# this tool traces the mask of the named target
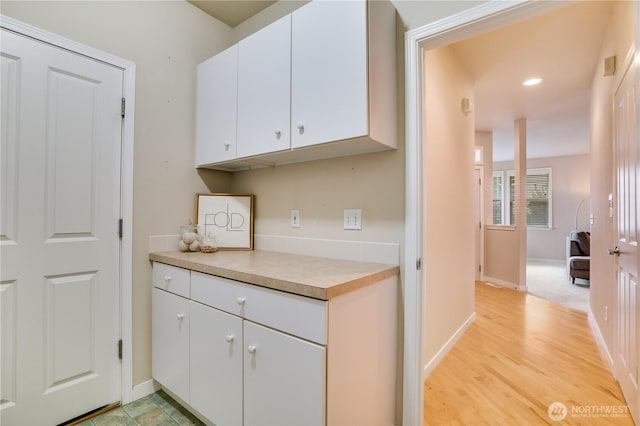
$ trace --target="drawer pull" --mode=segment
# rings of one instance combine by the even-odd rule
[[[172,280],[172,277],[169,275],[165,275],[164,277],[164,281],[168,283],[168,282]]]
[[[254,355],[256,353],[257,347],[254,345],[249,345],[248,348],[248,353]]]
[[[246,298],[244,297],[238,297],[237,300],[237,304],[241,306],[243,306],[245,304],[246,300]]]
[[[229,343],[233,342],[234,338],[235,338],[234,335],[230,334],[226,336],[226,341]]]
[[[183,313],[179,313],[178,315],[177,313],[177,319],[181,321],[182,320],[184,319],[184,315]]]

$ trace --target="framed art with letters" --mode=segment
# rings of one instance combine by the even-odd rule
[[[254,194],[202,193],[196,193],[196,223],[204,236],[215,236],[220,250],[253,250],[253,216]]]

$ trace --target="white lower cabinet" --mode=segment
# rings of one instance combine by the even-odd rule
[[[308,342],[250,322],[245,320],[244,327],[245,352],[244,357],[244,424],[249,425],[279,426],[290,425],[325,425],[325,347]]]
[[[243,340],[242,319],[196,302],[190,301],[191,321],[190,344],[190,371],[189,378],[191,394],[190,405],[196,410],[217,425],[241,425],[243,421],[243,391],[242,387],[243,363]]]
[[[397,312],[398,276],[388,277],[325,301],[275,290],[155,262],[153,277],[152,368],[153,378],[190,410],[209,422],[218,425],[305,425],[396,425]]]
[[[153,299],[153,378],[167,390],[208,420],[217,425],[326,425],[326,347],[271,328],[279,323],[286,330],[295,329],[295,323],[304,322],[301,317],[286,315],[291,308],[301,313],[315,305],[316,317],[324,302],[266,289],[255,289],[242,283],[191,271],[186,290],[182,286],[183,294],[189,295],[189,299],[159,288],[164,282],[164,278],[154,280]],[[185,270],[157,263],[153,268],[162,269],[162,276],[177,276]],[[261,319],[272,327],[260,325],[245,318],[254,316]]]
[[[189,329],[189,299],[153,287],[152,300],[152,374],[155,379],[177,396],[185,401],[189,401],[189,346],[190,342]]]

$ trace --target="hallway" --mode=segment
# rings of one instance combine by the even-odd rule
[[[551,424],[612,425],[634,425],[620,390],[600,352],[589,325],[586,313],[571,309],[534,296],[482,283],[476,283],[476,320],[425,382],[424,425],[528,425]],[[550,418],[554,416],[567,416],[558,423]]]

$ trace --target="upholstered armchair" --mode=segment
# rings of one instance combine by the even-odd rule
[[[572,284],[575,284],[575,279],[578,278],[589,280],[590,278],[590,232],[573,230],[567,238],[567,264]]]

